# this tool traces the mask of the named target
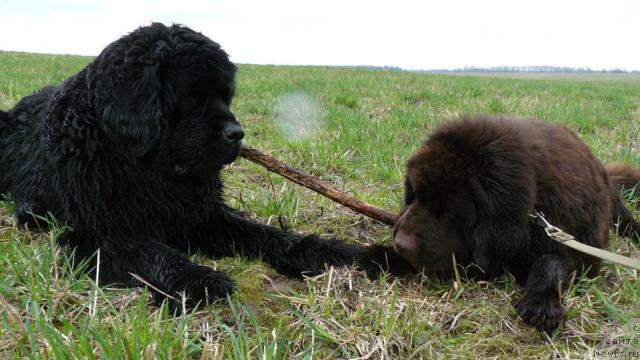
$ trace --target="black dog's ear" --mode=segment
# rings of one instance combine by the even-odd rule
[[[169,50],[167,44],[160,40],[149,48],[142,45],[130,45],[125,49],[114,49],[110,56],[97,64],[97,75],[100,79],[93,84],[100,88],[96,89],[98,107],[105,132],[123,154],[132,160],[138,159],[153,149],[160,139],[163,124],[161,68]]]

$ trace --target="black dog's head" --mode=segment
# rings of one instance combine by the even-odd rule
[[[124,160],[133,162],[142,167],[149,165],[167,172],[170,176],[192,180],[205,179],[216,173],[226,164],[235,160],[239,153],[244,131],[230,110],[231,101],[234,94],[235,66],[218,44],[203,35],[183,26],[175,25],[168,27],[157,22],[149,26],[142,27],[112,43],[88,66],[86,74],[93,97],[91,103],[105,132],[119,154]]]

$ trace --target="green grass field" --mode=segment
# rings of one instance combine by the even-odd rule
[[[480,358],[589,358],[609,340],[624,337],[640,342],[640,283],[637,272],[607,263],[597,279],[577,278],[565,296],[567,319],[551,337],[522,324],[511,305],[519,296],[518,288],[508,276],[493,282],[442,283],[427,277],[370,281],[356,270],[332,269],[323,275],[301,281],[284,278],[264,264],[236,258],[215,260],[193,255],[200,262],[230,273],[238,284],[238,292],[230,300],[173,318],[165,307],[152,306],[146,290],[104,288],[69,267],[66,253],[53,246],[58,231],[42,234],[17,231],[10,214],[11,204],[4,202],[0,219],[0,358],[92,358],[307,359],[364,358],[381,359]],[[401,203],[404,162],[436,124],[459,113],[518,114],[566,124],[577,131],[604,163],[622,161],[640,166],[640,82],[630,79],[593,78],[577,80],[565,77],[541,80],[494,77],[434,75],[341,68],[240,65],[234,111],[247,130],[246,142],[265,151],[294,166],[306,170],[376,206],[398,211]],[[277,223],[280,215],[293,230],[333,235],[361,244],[390,242],[390,230],[241,159],[225,170],[227,201],[261,222]],[[0,52],[0,109],[6,110],[22,97],[50,83],[59,83],[92,59],[85,57],[42,55]],[[322,109],[319,130],[311,137],[296,141],[283,135],[274,122],[279,97],[300,91],[317,100]],[[640,247],[611,234],[612,251],[640,258]]]

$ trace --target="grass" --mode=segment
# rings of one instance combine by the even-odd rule
[[[428,278],[366,280],[357,270],[333,269],[320,276],[299,281],[284,278],[264,264],[236,258],[213,260],[193,254],[197,261],[231,273],[240,288],[236,295],[215,305],[173,318],[165,307],[152,306],[146,290],[97,287],[93,280],[69,267],[68,254],[54,247],[57,231],[41,234],[17,231],[10,216],[11,204],[5,201],[0,219],[0,358],[153,358],[246,359],[376,358],[397,359],[446,358],[588,358],[607,348],[607,339],[640,339],[640,283],[637,272],[608,263],[596,279],[577,278],[566,296],[567,321],[550,337],[521,323],[511,305],[519,297],[518,288],[508,276],[492,283],[471,281],[444,283]],[[348,68],[241,65],[233,108],[239,120],[247,127],[246,142],[270,153],[293,166],[305,169],[373,204],[395,211],[400,207],[404,162],[436,124],[455,114],[470,112],[518,114],[564,123],[576,130],[604,163],[622,161],[640,166],[640,85],[635,81],[606,78],[533,80],[492,77],[433,75]],[[228,201],[260,221],[277,223],[279,215],[295,230],[334,235],[359,244],[390,242],[390,230],[240,159],[225,171]],[[85,57],[29,54],[1,52],[0,57],[0,109],[8,109],[22,97],[47,84],[60,82],[92,59]],[[322,105],[320,128],[312,137],[297,141],[282,134],[274,121],[281,96],[302,92]],[[611,250],[640,258],[639,247],[611,234]]]

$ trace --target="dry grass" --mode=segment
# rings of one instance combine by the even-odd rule
[[[152,306],[146,290],[99,288],[83,275],[70,273],[64,253],[52,246],[51,234],[35,234],[17,231],[6,214],[1,217],[3,241],[15,248],[3,254],[1,268],[11,266],[30,273],[20,280],[10,271],[3,276],[0,304],[2,324],[0,331],[0,357],[33,355],[58,357],[64,354],[74,357],[130,351],[126,357],[163,358],[171,354],[178,357],[211,359],[242,358],[343,358],[356,359],[502,358],[590,358],[596,349],[624,349],[624,347],[604,344],[605,339],[640,338],[631,324],[640,325],[638,310],[638,273],[621,267],[608,264],[597,279],[578,278],[566,294],[567,319],[552,337],[532,329],[517,318],[512,306],[520,292],[509,276],[490,282],[465,280],[444,282],[420,275],[404,279],[381,278],[371,282],[358,270],[329,268],[326,273],[302,282],[279,276],[262,264],[233,259],[216,262],[200,259],[233,274],[240,284],[239,293],[228,301],[198,311],[173,317],[168,315],[167,308]],[[612,236],[612,248],[620,254],[640,257],[640,251],[626,240]],[[43,262],[53,265],[28,269],[22,265]],[[135,349],[127,348],[127,342],[137,343]],[[26,253],[16,255],[15,247]],[[159,342],[171,338],[170,344]],[[83,341],[88,347],[82,350]]]

